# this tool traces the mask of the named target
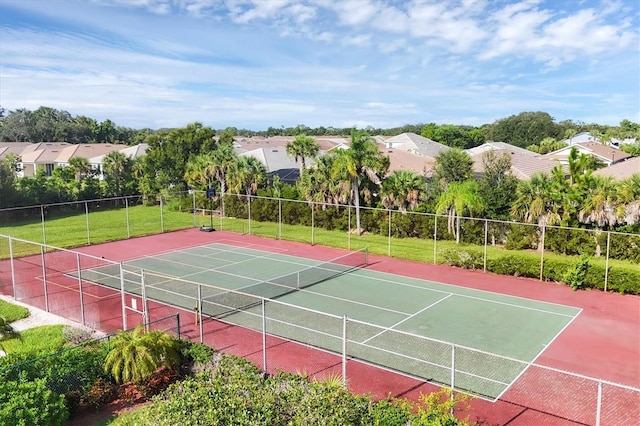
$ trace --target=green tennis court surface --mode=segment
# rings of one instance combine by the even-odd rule
[[[355,252],[325,263],[288,255],[217,243],[129,261],[123,265],[123,281],[117,264],[80,271],[83,279],[118,289],[123,285],[126,292],[187,309],[201,308],[202,313],[231,323],[261,331],[265,325],[268,333],[338,353],[344,350],[343,339],[346,334],[347,356],[426,380],[458,388],[491,399],[497,398],[581,311],[577,308],[503,295],[363,269],[367,259],[365,251]]]

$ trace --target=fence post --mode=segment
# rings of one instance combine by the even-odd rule
[[[10,259],[11,277],[12,281],[13,297],[16,300],[18,300],[17,293],[17,288],[15,274],[15,269],[13,251],[13,239],[10,235],[9,238],[9,253]]]
[[[142,300],[143,320],[143,324],[149,324],[151,320],[148,313],[148,302],[146,296],[146,279],[145,270],[141,268],[141,296]],[[147,328],[148,331],[148,325]]]
[[[43,244],[46,244],[46,231],[45,222],[44,207],[45,206],[41,205],[41,212],[42,230],[43,240]]]
[[[314,217],[315,208],[313,202],[311,205],[311,245],[314,245],[314,232],[315,228]]]
[[[433,243],[434,249],[434,251],[433,264],[437,264],[437,217],[439,216],[435,215],[434,218],[434,232],[433,237],[434,245]]]
[[[124,274],[123,263],[121,262],[119,263],[120,269],[120,286],[121,300],[122,316],[123,326],[123,330],[127,330],[126,304],[126,300],[124,282]]]
[[[598,380],[597,396],[596,417],[596,421],[595,426],[600,426],[601,411],[602,399],[602,381]]]
[[[607,231],[607,244],[606,251],[605,268],[604,289],[605,292],[607,292],[608,284],[608,272],[609,266],[610,246],[610,238],[611,234],[610,231]]]
[[[267,345],[266,336],[267,332],[266,309],[266,301],[263,297],[261,300],[262,314],[262,344],[263,366],[263,370],[266,375],[267,372]]]
[[[48,293],[47,278],[45,262],[45,255],[44,246],[42,245],[40,246],[41,254],[42,273],[43,281],[44,292],[45,302],[45,311],[50,312],[48,300]]]
[[[86,220],[87,240],[87,244],[90,245],[90,229],[89,218],[88,203],[89,202],[85,201],[85,214]]]
[[[454,403],[453,405],[454,400],[455,378],[455,344],[452,344],[451,349],[451,399],[452,405],[450,410],[450,414],[453,415],[454,413]]]
[[[177,336],[179,340],[181,337],[181,331],[180,314],[178,313],[176,313],[176,318]]]
[[[195,191],[192,192],[193,208],[193,226],[196,227],[197,227],[196,208],[196,204]]]
[[[346,390],[347,386],[347,324],[348,320],[346,314],[343,317],[342,345],[342,378],[343,386]]]
[[[161,232],[164,233],[164,227],[163,208],[163,202],[162,195],[159,195],[160,205],[160,214],[161,228]]]
[[[81,320],[81,324],[85,325],[85,317],[84,300],[82,280],[81,270],[80,253],[76,253],[77,266],[78,274],[79,296],[80,300]]]
[[[539,278],[541,282],[543,280],[544,260],[544,251],[545,241],[546,225],[543,225],[542,230],[541,242],[542,244],[541,250],[540,269],[540,276]]]
[[[282,200],[280,199],[278,199],[279,214],[278,219],[278,239],[282,240]]]
[[[348,209],[348,250],[351,250],[351,206],[349,206]]]
[[[251,196],[248,196],[248,234],[251,235]]]
[[[388,256],[391,256],[391,229],[392,213],[391,209],[388,209]]]
[[[484,248],[484,254],[483,271],[486,272],[487,270],[487,256],[488,236],[488,220],[485,219],[485,229]]]
[[[127,234],[127,238],[130,238],[130,229],[129,210],[128,199],[129,198],[125,197],[125,212],[126,216]]]
[[[199,329],[200,339],[200,343],[204,343],[203,327],[202,320],[202,285],[198,283],[197,287],[198,307],[198,319]]]

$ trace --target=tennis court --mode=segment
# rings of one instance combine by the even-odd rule
[[[116,264],[81,270],[82,279],[117,289],[124,288],[125,292],[190,310],[197,307],[203,314],[234,324],[309,345],[432,382],[455,387],[490,400],[500,397],[508,388],[581,311],[577,308],[368,270],[366,250],[355,251],[323,263],[287,254],[215,243],[127,261],[121,274]]]

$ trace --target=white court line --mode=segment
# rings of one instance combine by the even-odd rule
[[[364,344],[377,337],[389,330],[393,329],[399,325],[416,316],[430,308],[436,305],[454,295],[451,293],[444,297],[427,306],[415,313],[395,324],[367,339],[360,343]]]
[[[367,279],[390,283],[396,285],[405,286],[445,294],[452,294],[461,297],[497,304],[528,310],[570,318],[575,317],[572,315],[530,307],[479,297],[425,287],[382,278],[359,275],[360,276]],[[543,304],[547,304],[554,305],[550,302],[540,301],[517,296],[514,296],[498,293],[483,290],[471,289],[465,287],[465,289],[472,291],[483,292],[498,295],[502,297],[513,298],[530,301]],[[437,284],[460,288],[459,286],[443,283],[433,282]],[[417,278],[405,277],[419,281],[430,282],[428,281]],[[578,309],[570,306],[554,304],[555,305],[569,308]],[[388,274],[392,275],[401,276],[396,274]],[[352,275],[358,275],[356,272]]]
[[[528,362],[526,366],[511,382],[496,398],[496,400],[500,399],[505,392],[517,381],[542,354],[565,330],[579,315],[584,309],[580,309],[578,313],[548,342],[530,362]]]

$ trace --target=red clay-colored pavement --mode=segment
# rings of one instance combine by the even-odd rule
[[[630,386],[640,388],[640,297],[595,291],[573,291],[566,286],[532,280],[370,255],[370,269],[461,286],[582,308],[582,312],[550,345],[537,360],[536,364]],[[496,402],[471,399],[471,410],[461,414],[471,420],[493,425],[566,425],[595,424],[598,387],[596,382],[533,366]],[[282,251],[319,260],[327,260],[342,254],[343,250],[224,232],[205,233],[193,229],[78,248],[81,252],[116,261],[120,261],[215,242]],[[352,391],[382,398],[390,396],[417,399],[420,394],[438,390],[433,385],[350,360],[347,364],[348,385]],[[273,372],[279,369],[318,376],[342,374],[341,360],[338,356],[268,336],[267,371]],[[245,357],[263,367],[262,334],[212,320],[205,320],[203,340],[217,349]],[[640,393],[604,384],[602,390],[601,425],[640,425]],[[90,306],[85,295],[85,316],[100,320],[86,322],[100,324],[105,331],[111,332],[123,326],[119,294],[106,294],[104,289],[95,289],[96,299]],[[180,311],[184,336],[199,340],[199,329],[193,313],[151,302],[150,320]],[[28,295],[43,286],[35,260],[31,276],[23,278],[20,300],[27,302],[32,298],[36,306],[41,305],[42,295]],[[72,295],[74,302],[67,302],[62,312],[77,320],[79,309],[79,299],[72,283],[61,283],[61,289],[67,289],[66,295]],[[5,262],[0,268],[0,293],[12,295],[11,283]],[[142,318],[129,310],[127,321],[129,326],[138,324]],[[85,284],[84,292],[91,291]]]

